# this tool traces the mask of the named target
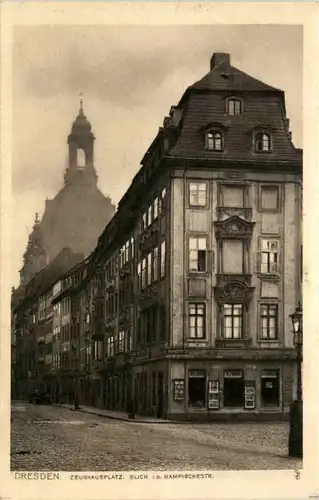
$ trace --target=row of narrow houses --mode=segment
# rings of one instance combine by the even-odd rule
[[[301,299],[301,204],[302,152],[293,146],[286,113],[284,92],[259,81],[232,66],[229,55],[216,53],[212,57],[209,73],[186,90],[178,105],[173,107],[142,160],[141,167],[119,204],[116,212],[98,239],[96,247],[84,260],[70,253],[67,272],[56,275],[51,264],[31,281],[24,295],[13,308],[15,331],[14,380],[22,398],[42,383],[55,402],[72,402],[76,393],[80,404],[127,411],[129,402],[134,401],[137,413],[172,419],[286,418],[295,393],[296,368],[289,316]]]

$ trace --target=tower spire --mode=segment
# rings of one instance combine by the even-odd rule
[[[84,116],[83,105],[83,94],[82,92],[79,94],[80,98],[80,103],[79,116],[82,116],[80,117]]]

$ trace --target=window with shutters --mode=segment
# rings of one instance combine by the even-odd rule
[[[189,268],[190,272],[205,272],[207,269],[207,241],[206,237],[189,237]]]
[[[261,239],[261,255],[260,272],[263,274],[275,274],[279,272],[279,240],[271,239]]]

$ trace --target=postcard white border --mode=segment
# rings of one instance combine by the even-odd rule
[[[0,366],[1,410],[0,420],[2,431],[0,453],[0,497],[21,499],[54,498],[113,499],[181,498],[185,499],[206,498],[232,499],[237,498],[307,498],[318,493],[318,395],[319,338],[317,313],[318,309],[319,273],[317,257],[319,218],[318,139],[318,111],[319,107],[318,76],[318,5],[314,3],[279,2],[261,3],[246,2],[207,3],[91,2],[4,2],[1,6],[1,238],[1,303],[1,362]],[[16,228],[11,227],[11,162],[12,140],[12,26],[17,25],[40,25],[45,24],[83,25],[140,24],[164,25],[187,24],[302,24],[304,28],[304,72],[303,99],[304,167],[304,329],[305,333],[304,346],[304,466],[298,481],[293,471],[277,471],[213,472],[214,479],[204,480],[177,480],[121,481],[69,481],[69,473],[61,472],[61,480],[15,480],[9,469],[10,449],[9,421],[10,396],[10,232]],[[147,471],[149,477],[159,473]]]

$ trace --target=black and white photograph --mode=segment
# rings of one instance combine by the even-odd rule
[[[215,472],[277,471],[278,489],[281,475],[289,471],[298,488],[304,467],[303,394],[308,394],[303,359],[304,348],[303,317],[307,303],[304,290],[304,184],[303,180],[305,31],[303,24],[220,23],[211,15],[211,23],[110,23],[106,24],[76,23],[18,23],[12,26],[11,145],[11,196],[10,273],[8,280],[10,316],[10,410],[10,470],[16,480],[50,475],[71,473],[71,478],[90,489],[88,471],[102,479],[119,479],[124,470],[131,474],[130,479],[166,480],[168,489],[170,479],[210,480],[213,489]]]
[[[244,26],[95,27],[85,26],[21,27],[14,30],[13,162],[14,248],[15,279],[12,290],[12,393],[11,466],[13,470],[200,470],[282,469],[301,468],[302,446],[302,195],[302,26]]]

